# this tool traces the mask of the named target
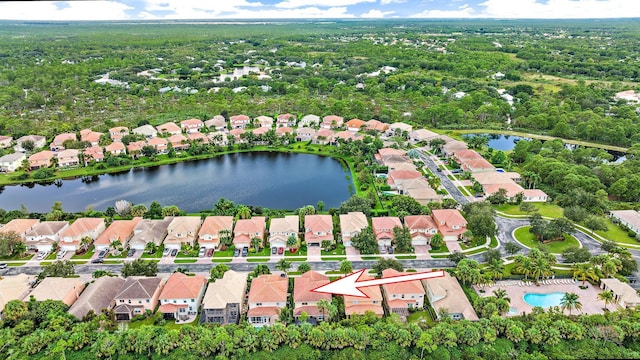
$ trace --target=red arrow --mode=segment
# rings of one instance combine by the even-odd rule
[[[340,295],[345,295],[357,297],[369,297],[358,289],[364,287],[377,286],[394,283],[419,280],[431,278],[444,277],[444,271],[425,272],[419,273],[401,275],[385,278],[369,280],[357,281],[367,269],[363,269],[359,271],[346,276],[337,280],[321,286],[312,290],[313,292],[326,293]]]

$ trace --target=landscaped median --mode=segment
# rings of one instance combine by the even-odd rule
[[[534,234],[529,231],[532,226],[523,226],[514,230],[512,235],[514,239],[527,248],[540,248],[541,243]],[[545,244],[548,248],[550,253],[555,254],[560,254],[567,248],[573,246],[582,247],[581,243],[572,235],[568,234],[563,234],[564,240],[562,241],[555,241]]]

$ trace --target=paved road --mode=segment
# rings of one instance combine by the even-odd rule
[[[425,164],[431,171],[436,176],[441,179],[441,184],[458,203],[462,205],[469,203],[469,201],[460,191],[455,185],[447,176],[444,171],[438,172],[439,167],[435,163],[430,157],[429,155],[424,153],[424,151],[418,148],[417,150],[421,159]]]

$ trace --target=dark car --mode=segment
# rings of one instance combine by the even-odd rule
[[[91,263],[103,263],[104,260],[101,258],[98,258],[91,260]]]
[[[108,252],[108,250],[104,249],[106,250],[101,250],[99,254],[98,253],[98,258],[101,259],[105,257]]]
[[[128,257],[132,257],[135,254],[136,250],[134,249],[129,249],[127,255]]]
[[[284,249],[285,248],[281,247],[279,248],[278,249],[278,254],[281,255],[284,253]]]
[[[271,252],[271,254],[277,254],[278,250],[278,248],[276,247],[272,247]]]
[[[209,257],[213,256],[214,252],[214,249],[212,248],[208,248],[210,249],[207,249],[205,256],[208,257]]]
[[[242,257],[244,257],[248,256],[248,247],[244,247],[243,249],[242,247]]]
[[[240,249],[235,249],[234,253],[234,257],[238,257],[240,254]]]
[[[172,256],[176,256],[178,252],[178,249],[173,249],[172,248],[171,253],[170,255]]]
[[[437,172],[442,172],[442,169],[441,168],[437,168]]]
[[[387,249],[388,254],[393,254],[394,252],[394,251],[393,247],[389,246]]]

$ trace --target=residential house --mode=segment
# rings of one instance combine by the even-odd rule
[[[85,287],[85,282],[79,278],[73,277],[69,278],[59,277],[45,277],[31,293],[29,297],[33,296],[36,301],[54,300],[63,302],[66,306],[72,306],[80,296]]]
[[[461,161],[460,166],[462,170],[467,171],[472,173],[483,172],[491,172],[495,171],[495,168],[490,162],[483,158],[478,158],[480,159],[476,159]]]
[[[293,315],[296,320],[305,312],[308,316],[307,322],[314,324],[325,320],[328,315],[318,308],[318,301],[325,300],[331,303],[332,298],[331,294],[314,292],[312,290],[329,283],[329,278],[323,274],[315,271],[307,271],[301,276],[294,279],[294,289],[293,298],[294,304]]]
[[[264,135],[272,129],[268,127],[258,127],[254,129],[253,128],[252,132],[256,137],[256,138],[260,139],[260,136]],[[258,141],[255,141],[255,143],[258,143]]]
[[[276,127],[276,128],[285,127],[291,128],[295,127],[297,118],[297,117],[298,116],[287,113],[285,114],[281,114],[277,116]]]
[[[442,147],[442,154],[445,156],[450,156],[454,153],[460,150],[463,150],[468,148],[468,146],[465,142],[456,140],[454,140],[445,136],[441,136],[437,138],[446,138],[445,141],[447,141]],[[446,140],[446,139],[450,139],[451,140]]]
[[[109,135],[112,140],[116,142],[121,142],[123,137],[127,135],[129,135],[129,130],[127,127],[121,126],[117,126],[119,127],[114,127],[109,129]]]
[[[187,138],[189,142],[194,143],[208,144],[209,143],[209,139],[205,134],[198,132],[195,132],[187,134]]]
[[[411,235],[412,240],[411,242],[412,246],[426,245],[430,243],[431,237],[437,233],[437,227],[431,216],[427,215],[410,215],[404,217],[404,221],[405,225],[409,230]]]
[[[506,190],[506,195],[509,199],[513,199],[516,195],[520,193],[524,193],[525,190],[521,186],[514,182],[507,182],[509,183],[497,184],[492,184],[482,185],[485,196],[489,196],[497,192],[501,189]]]
[[[439,231],[442,235],[445,241],[457,240],[466,230],[467,222],[457,209],[434,209],[432,212],[432,217]]]
[[[104,155],[102,147],[96,146],[92,147],[90,147],[83,150],[85,164],[86,164],[93,160],[93,161],[100,162],[104,160]]]
[[[332,130],[322,128],[317,132],[316,133],[314,138],[313,139],[312,143],[315,144],[325,145],[327,144],[333,139],[334,133]]]
[[[168,142],[166,139],[162,138],[155,137],[147,140],[147,144],[150,146],[154,147],[155,151],[159,154],[166,154],[167,152],[168,146]]]
[[[378,133],[382,133],[386,132],[389,128],[389,124],[384,123],[374,119],[370,119],[372,120],[367,121],[365,126],[368,130],[372,130],[378,132]]]
[[[78,166],[80,162],[79,157],[79,150],[75,149],[67,149],[59,151],[56,155],[59,168],[65,168],[74,167]]]
[[[326,129],[334,129],[343,126],[344,122],[344,118],[339,116],[333,115],[328,115],[324,117],[323,118],[322,122],[320,125],[321,128]]]
[[[231,129],[244,129],[250,122],[251,121],[249,117],[241,114],[241,115],[230,116],[230,123]]]
[[[366,217],[364,213],[360,212],[350,212],[346,214],[342,214],[339,216],[340,222],[341,235],[342,241],[344,246],[351,246],[351,239],[358,234],[369,225]]]
[[[200,217],[194,216],[180,216],[178,217],[174,217],[167,229],[167,236],[165,237],[164,244],[165,248],[178,249],[183,245],[186,244],[190,246],[195,246],[195,241],[201,225],[201,221]]]
[[[304,127],[300,128],[300,126],[296,131],[296,141],[311,141],[316,135],[316,130],[312,128],[308,127]]]
[[[250,324],[256,327],[268,326],[274,324],[278,318],[281,310],[286,307],[287,303],[288,279],[286,275],[268,274],[270,275],[261,275],[252,279],[248,299],[248,306],[247,319]]]
[[[105,223],[103,218],[79,218],[66,229],[60,233],[60,238],[59,245],[61,249],[71,251],[76,251],[80,248],[81,240],[86,237],[89,237],[94,242],[105,229]]]
[[[408,316],[410,310],[418,309],[421,310],[424,304],[425,291],[420,280],[406,281],[382,285],[382,293],[388,310],[390,314],[398,314],[404,321]],[[407,273],[402,272],[389,268],[382,271],[382,278],[389,278],[407,275]]]
[[[610,215],[613,220],[618,223],[626,227],[630,230],[637,234],[640,234],[640,212],[633,210],[613,210],[615,211],[610,211]]]
[[[237,272],[229,269],[222,277],[209,285],[202,301],[202,309],[200,317],[200,322],[204,323],[231,324],[238,324],[243,310],[247,288],[247,281],[248,273],[244,272]]]
[[[614,300],[618,305],[624,309],[630,309],[637,308],[640,304],[640,296],[635,289],[628,284],[620,281],[619,279],[613,278],[606,278],[600,280],[600,288],[606,291],[611,291],[614,295]]]
[[[428,142],[440,135],[436,133],[425,129],[419,129],[413,131],[409,133],[409,137],[411,141],[415,143],[420,142]]]
[[[305,232],[305,241],[308,246],[322,246],[322,242],[325,241],[334,242],[333,231],[332,215],[306,215],[304,220]]]
[[[399,179],[394,181],[399,194],[405,194],[411,189],[420,189],[427,188],[432,190],[430,185],[428,181],[423,177],[417,177],[419,178]],[[405,169],[405,171],[416,171],[415,169],[413,170],[409,169]],[[400,171],[395,169],[391,171]]]
[[[222,238],[226,237],[231,241],[233,226],[233,216],[207,216],[204,220],[198,234],[198,240],[199,246],[207,248],[219,248]]]
[[[524,189],[523,194],[523,201],[526,202],[546,202],[548,199],[548,195],[543,191],[539,189]]]
[[[419,171],[415,170],[393,170],[388,173],[387,184],[393,189],[398,189],[398,186],[401,186],[402,182],[409,180],[418,179],[423,177]]]
[[[133,134],[141,135],[147,138],[147,139],[157,137],[158,135],[158,131],[151,125],[147,124],[134,128],[132,131]]]
[[[50,145],[50,150],[52,151],[56,151],[63,150],[64,148],[64,142],[67,141],[77,141],[77,137],[75,133],[63,133],[56,136],[53,141]]]
[[[116,220],[112,222],[106,230],[99,235],[94,244],[96,251],[108,250],[113,242],[119,241],[124,249],[127,247],[129,241],[133,235],[133,230],[143,218],[136,217],[131,220]]]
[[[487,172],[473,173],[472,176],[476,181],[482,185],[501,184],[505,184],[517,182],[513,179],[518,179],[519,181],[520,176],[519,174],[510,172],[504,172],[504,173],[493,171],[495,172]]]
[[[389,171],[399,170],[403,170],[418,171],[416,166],[411,162],[392,162],[394,163],[389,163],[387,166]]]
[[[80,140],[83,142],[87,142],[91,144],[91,146],[97,146],[99,145],[99,141],[103,133],[97,132],[95,132],[90,129],[84,129],[80,131]]]
[[[293,128],[289,127],[278,127],[275,132],[278,137],[288,136],[289,135],[294,133],[294,132]]]
[[[52,164],[51,160],[55,157],[54,151],[44,150],[31,155],[28,159],[30,169],[33,170],[41,168],[46,168],[51,166]]]
[[[392,245],[392,240],[394,239],[393,230],[396,226],[402,228],[402,223],[398,217],[372,217],[372,228],[378,244],[381,247],[385,246],[388,247]]]
[[[247,141],[240,136],[245,132],[244,128],[237,128],[230,131],[229,134],[234,137],[235,144],[236,143],[244,143]]]
[[[383,297],[379,286],[369,286],[358,289],[363,292],[367,297],[344,296],[344,308],[346,317],[349,318],[353,315],[363,315],[367,312],[373,312],[379,319],[384,315],[383,304]],[[365,273],[364,272],[357,280],[362,281],[372,280],[374,278]]]
[[[1,227],[0,228],[0,233],[4,233],[4,234],[8,233],[13,232],[17,234],[24,240],[26,239],[26,233],[32,230],[40,223],[40,219],[13,219]]]
[[[299,129],[300,128],[305,127],[317,127],[320,123],[320,119],[317,115],[310,114],[303,117],[298,124]]]
[[[124,279],[119,277],[104,276],[93,280],[87,287],[74,304],[70,308],[68,312],[76,317],[77,319],[82,320],[85,316],[91,312],[97,315],[101,314],[102,310],[109,310],[113,308],[115,298],[125,281]]]
[[[16,145],[15,150],[19,152],[27,152],[23,145],[28,142],[33,144],[33,148],[36,149],[44,148],[46,145],[46,137],[38,135],[26,135],[21,137],[16,141]]]
[[[126,146],[126,150],[128,154],[135,158],[142,153],[142,149],[146,146],[147,146],[147,142],[145,141],[134,141],[130,143]]]
[[[397,122],[390,124],[389,128],[387,132],[387,135],[402,135],[403,133],[410,134],[413,129],[411,125],[404,123],[400,122]]]
[[[61,232],[68,228],[69,224],[67,221],[45,221],[36,224],[32,229],[26,232],[25,237],[25,244],[28,250],[34,249],[40,252],[52,252],[53,244],[59,241],[59,236]]]
[[[167,122],[156,127],[158,134],[165,136],[176,135],[181,134],[181,129],[178,125],[173,122]]]
[[[185,320],[192,316],[196,316],[206,288],[207,278],[199,275],[191,276],[186,275],[180,272],[175,272],[170,276],[159,297],[160,304],[159,311],[163,313],[165,318],[170,319]]]
[[[440,309],[446,309],[450,317],[455,320],[459,320],[464,319],[472,321],[480,320],[461,287],[457,279],[444,271],[444,277],[431,278],[422,281],[428,299],[439,320],[441,313]]]
[[[238,219],[234,228],[234,236],[233,243],[236,248],[250,247],[252,238],[256,238],[260,239],[260,244],[263,244],[266,227],[266,217],[253,217],[250,219]]]
[[[181,134],[177,134],[169,137],[168,136],[168,141],[172,146],[175,151],[182,151],[188,149],[190,146],[189,142],[187,138]]]
[[[262,127],[267,128],[271,128],[273,127],[274,119],[271,117],[262,115],[255,118],[253,124],[254,122],[254,126],[258,128]]]
[[[169,225],[173,220],[174,217],[164,217],[166,218],[157,220],[151,219],[144,219],[140,220],[133,230],[133,235],[129,242],[129,248],[137,250],[144,250],[148,243],[152,242],[159,247],[167,234],[167,229]]]
[[[442,197],[433,189],[429,186],[425,186],[423,187],[415,187],[407,189],[404,193],[408,196],[412,198],[422,205],[427,205],[432,202],[438,202],[438,203],[442,201]]]
[[[345,125],[348,131],[355,133],[359,131],[366,126],[366,123],[362,120],[355,118],[346,122]]]
[[[0,135],[0,148],[7,148],[11,146],[13,139],[13,137],[11,136],[6,136]]]
[[[204,122],[204,125],[208,128],[212,128],[216,130],[217,131],[226,131],[227,129],[227,123],[225,118],[221,115],[216,115],[211,119]]]
[[[226,146],[228,143],[227,133],[225,132],[220,131],[216,131],[214,132],[210,132],[208,135],[210,142],[218,146]]]
[[[283,218],[275,218],[271,219],[269,231],[269,241],[270,247],[284,248],[288,248],[287,239],[291,236],[295,236],[296,240],[298,240],[299,224],[299,217],[294,215],[290,216],[286,216]]]
[[[393,156],[406,156],[407,152],[401,149],[387,148],[380,148],[377,153],[382,157]]]
[[[8,154],[0,157],[0,171],[10,173],[8,172],[13,172],[22,167],[23,162],[27,159],[26,154],[19,152]]]
[[[21,273],[21,274],[10,276],[0,276],[0,319],[4,318],[2,313],[4,310],[7,303],[13,300],[24,300],[31,289],[31,282],[35,279],[31,276]]]
[[[160,294],[165,284],[165,278],[159,277],[148,277],[132,276],[127,278],[114,298],[114,312],[117,320],[124,321],[132,320],[135,316],[144,315],[146,311],[153,312],[159,302]]]
[[[353,141],[359,139],[360,137],[355,135],[351,132],[346,130],[344,131],[336,132],[330,140],[331,145],[340,145],[340,140],[347,142]]]
[[[452,157],[458,161],[460,164],[464,161],[472,160],[476,159],[480,159],[484,158],[478,153],[474,150],[468,149],[460,149],[462,150],[455,151],[452,155]]]
[[[199,132],[204,126],[204,122],[199,119],[194,118],[190,119],[181,121],[180,126],[183,131],[189,134]]]
[[[116,156],[123,154],[126,154],[126,146],[121,142],[112,142],[112,143],[106,146],[105,145],[104,151],[111,154],[111,155]]]

